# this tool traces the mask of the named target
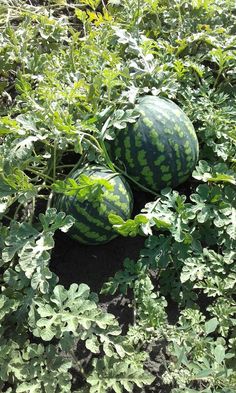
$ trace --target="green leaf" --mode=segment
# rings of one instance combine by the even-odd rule
[[[154,217],[153,219],[158,229],[169,229],[171,226],[172,225],[168,222]]]
[[[197,373],[196,378],[203,379],[208,377],[212,375],[212,369],[204,369]]]
[[[199,180],[203,180],[205,182],[210,182],[219,183],[223,182],[228,183],[235,185],[236,185],[236,178],[235,173],[233,170],[229,169],[227,165],[225,164],[217,164],[213,166],[209,164],[205,161],[201,160],[196,168],[193,172],[193,177]]]
[[[93,364],[95,368],[87,379],[88,383],[91,385],[90,392],[97,393],[104,393],[110,389],[116,389],[115,391],[123,392],[123,388],[128,388],[128,392],[133,387],[135,383],[140,388],[145,384],[151,384],[155,378],[149,373],[144,371],[140,366],[139,362],[130,362],[128,358],[122,359],[122,364],[118,359],[112,358],[104,357],[104,359],[94,360]]]
[[[29,224],[27,223],[21,223],[21,224],[14,221],[13,222],[12,220],[10,229],[9,234],[5,240],[6,246],[3,250],[2,257],[5,262],[7,262],[11,261],[15,254],[20,250],[28,243],[29,239],[37,237],[39,233],[36,229]]]
[[[86,340],[85,345],[87,349],[93,353],[99,353],[100,351],[100,345],[98,340],[96,336],[92,336],[91,338]]]
[[[17,189],[12,187],[6,183],[2,177],[0,175],[0,198],[13,195],[17,192]]]
[[[209,320],[205,323],[205,331],[206,335],[210,334],[210,333],[214,332],[219,324],[219,323],[216,317],[213,318]]]
[[[214,349],[214,353],[216,362],[219,364],[220,364],[224,361],[225,357],[225,348],[220,344],[218,344]]]
[[[58,229],[59,229],[64,232],[67,232],[74,222],[74,218],[71,216],[66,216],[64,212],[57,212],[55,208],[51,208],[47,210],[45,214],[40,213],[39,215],[39,219],[42,225],[44,231],[47,231],[54,232]]]
[[[234,176],[227,175],[221,174],[216,174],[216,176],[214,177],[210,177],[206,180],[209,182],[213,182],[215,183],[222,182],[229,183],[235,185],[236,185],[236,180]]]
[[[86,174],[81,174],[77,180],[72,178],[68,178],[64,181],[57,180],[52,186],[53,190],[58,193],[62,193],[68,196],[74,196],[82,201],[86,198],[90,201],[101,201],[103,195],[105,191],[113,191],[114,187],[107,179],[94,177],[85,175]]]
[[[12,119],[8,117],[1,117],[0,122],[0,134],[4,135],[12,133],[17,132],[19,128],[18,125],[17,121]]]
[[[60,340],[60,344],[59,344],[62,351],[68,352],[72,350],[74,348],[75,344],[75,337],[70,333],[72,332],[65,332]]]

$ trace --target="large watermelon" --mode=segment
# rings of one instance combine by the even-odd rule
[[[114,140],[109,143],[109,151],[113,160],[122,168],[127,172],[127,174],[142,185],[154,191],[158,191],[167,186],[175,187],[182,183],[189,177],[197,162],[199,149],[198,142],[194,128],[190,120],[180,108],[176,104],[169,100],[152,96],[144,96],[135,107],[140,114],[137,123],[128,123],[126,128],[118,131]]]
[[[71,237],[85,244],[101,244],[106,243],[119,235],[113,230],[108,218],[109,213],[117,214],[125,220],[129,218],[131,214],[133,205],[133,200],[132,193],[128,184],[122,176],[113,172],[105,167],[99,166],[90,166],[83,170],[78,170],[73,173],[69,177],[75,180],[79,184],[81,175],[83,174],[93,179],[99,178],[102,179],[106,179],[112,187],[108,189],[102,186],[102,193],[99,199],[94,198],[89,200],[87,198],[83,200],[78,199],[76,195],[72,196],[68,196],[63,194],[57,194],[54,199],[54,207],[56,207],[58,211],[63,211],[67,214],[72,216],[76,219],[75,223],[68,233]]]

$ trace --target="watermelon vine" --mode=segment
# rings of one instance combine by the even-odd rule
[[[2,0],[0,6],[0,358],[0,391],[10,393],[58,393],[152,392],[169,393],[235,393],[236,379],[235,301],[236,283],[235,257],[236,241],[236,186],[235,43],[235,0],[107,0]]]

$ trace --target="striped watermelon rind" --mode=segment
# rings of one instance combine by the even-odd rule
[[[114,140],[109,142],[108,152],[110,152],[112,159],[116,162],[137,182],[153,191],[159,191],[168,186],[175,187],[187,180],[194,168],[198,159],[199,149],[198,140],[193,126],[190,120],[186,115],[176,104],[169,100],[153,96],[144,96],[140,100],[135,109],[140,113],[140,117],[136,123],[127,123],[126,128],[118,131]]]
[[[77,170],[68,176],[79,182],[79,178],[82,173],[87,176],[91,176],[94,178],[102,178],[107,180],[113,186],[113,190],[107,190],[104,186],[102,196],[99,201],[80,200],[75,196],[69,196],[62,194],[57,194],[54,199],[54,207],[56,207],[58,211],[62,211],[69,215],[73,216],[75,220],[73,227],[69,230],[68,235],[72,238],[84,244],[97,245],[106,243],[118,236],[118,233],[114,231],[109,221],[108,216],[111,213],[118,215],[125,220],[130,218],[133,206],[133,198],[131,190],[128,183],[126,181],[120,174],[115,173],[103,166],[90,166],[86,168]]]

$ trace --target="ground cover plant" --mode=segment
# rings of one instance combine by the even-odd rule
[[[0,6],[0,249],[1,290],[0,297],[0,391],[5,392],[85,392],[96,393],[111,392],[236,393],[236,269],[235,260],[236,238],[236,119],[235,99],[236,69],[236,2],[229,0],[127,0],[30,1],[2,0]],[[151,94],[175,102],[193,122],[199,142],[199,160],[190,178],[177,188],[166,187],[158,192],[145,186],[139,191],[140,183],[127,173],[125,167],[111,157],[108,144],[116,140],[117,135],[140,118],[135,108],[138,98]],[[118,243],[101,246],[105,257],[104,277],[96,294],[81,277],[87,261],[78,259],[76,263],[82,274],[71,271],[71,282],[63,285],[63,275],[56,274],[58,238],[62,248],[77,247],[79,255],[92,255],[95,250],[68,239],[66,232],[73,230],[74,218],[55,208],[55,194],[72,196],[76,193],[83,199],[103,198],[104,190],[111,191],[109,181],[84,176],[79,186],[70,180],[70,172],[91,165],[105,166],[109,171],[122,175],[133,189],[135,210],[131,218],[113,214],[108,217],[113,232],[122,236],[116,241],[127,244],[127,254],[122,267],[109,259],[109,250]],[[109,299],[110,304],[119,297],[122,305],[111,314],[101,299]],[[119,314],[127,303],[130,317],[123,324]],[[136,253],[129,253],[127,237],[135,241]],[[94,261],[93,275],[95,281],[101,265]],[[106,272],[112,263],[114,268],[108,278]],[[71,270],[71,263],[67,260],[65,271]]]

